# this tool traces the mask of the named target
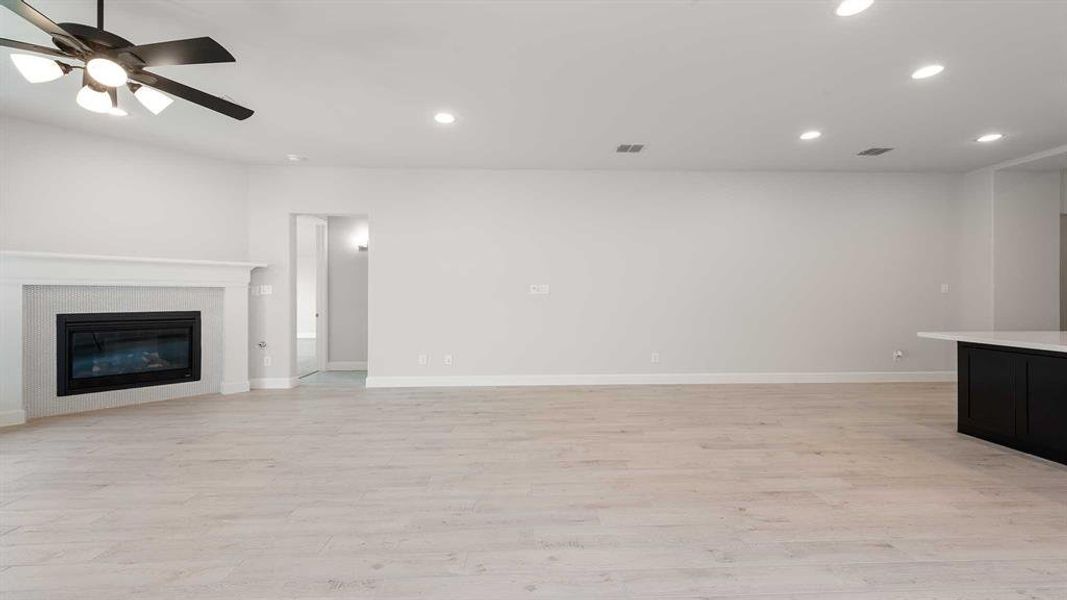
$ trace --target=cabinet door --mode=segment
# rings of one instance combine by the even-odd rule
[[[1029,442],[1067,455],[1067,358],[1032,356],[1028,358],[1028,375],[1027,438]]]
[[[1016,434],[1016,409],[1017,403],[1015,379],[1017,357],[1011,353],[979,348],[968,348],[966,352],[968,389],[961,402],[959,418],[962,422],[990,433],[1013,438]]]

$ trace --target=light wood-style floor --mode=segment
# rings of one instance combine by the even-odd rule
[[[360,390],[324,387],[187,399],[46,420],[0,433],[3,472],[0,591],[2,600],[351,598],[480,600],[543,599],[978,600],[1067,599],[1067,468],[954,433],[954,388],[943,384],[884,384],[880,385],[710,386],[414,390]]]

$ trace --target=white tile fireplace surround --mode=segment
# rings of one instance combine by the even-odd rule
[[[252,269],[265,266],[253,263],[0,251],[0,426],[21,424],[28,418],[118,406],[205,393],[234,393],[248,391],[248,289]],[[200,310],[204,319],[202,381],[56,398],[54,375],[54,331],[34,331],[59,312],[115,312],[119,311]]]

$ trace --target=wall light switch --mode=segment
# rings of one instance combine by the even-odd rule
[[[424,354],[419,354],[417,358],[418,364],[421,366],[425,366],[429,363],[429,359],[428,355]]]
[[[546,295],[550,294],[550,288],[549,284],[531,284],[529,287],[529,295]]]
[[[940,290],[941,294],[948,294],[950,291],[950,285],[947,283],[942,283],[940,287]]]
[[[264,285],[260,286],[260,295],[272,295],[273,291],[272,285]]]
[[[447,366],[452,366],[453,364],[453,355],[449,354],[447,354],[443,356],[443,364]]]

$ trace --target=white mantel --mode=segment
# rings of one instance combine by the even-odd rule
[[[220,392],[225,394],[248,391],[248,288],[252,269],[267,266],[257,263],[136,257],[81,255],[15,251],[0,251],[0,381],[0,426],[25,423],[22,374],[23,353],[23,287],[29,285],[186,287],[210,287],[223,289],[223,374]]]

